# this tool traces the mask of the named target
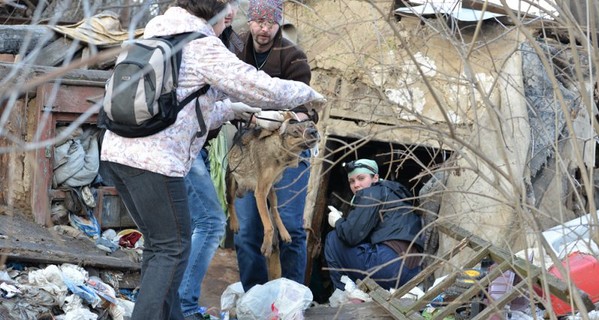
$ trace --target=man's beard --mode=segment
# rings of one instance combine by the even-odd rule
[[[264,36],[258,35],[255,40],[256,40],[257,43],[262,46],[266,46],[270,44],[271,43],[273,39],[272,38],[268,36]]]

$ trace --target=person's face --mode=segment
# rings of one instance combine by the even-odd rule
[[[223,15],[220,19],[216,21],[217,22],[213,25],[213,29],[216,35],[216,36],[220,36],[225,28],[225,23],[226,15]],[[224,10],[230,10],[229,5],[226,6],[228,7]]]
[[[228,13],[225,17],[225,27],[230,27],[237,13],[239,8],[238,3],[234,2],[230,3],[229,4],[229,9]]]
[[[358,173],[360,174],[353,175],[348,178],[349,184],[351,190],[354,194],[359,190],[364,189],[369,187],[375,182],[379,180],[379,178],[378,174],[373,175],[366,173]]]
[[[257,52],[264,52],[271,48],[274,42],[275,35],[276,35],[279,29],[279,25],[273,21],[267,20],[253,20],[249,22],[249,26],[250,32],[253,38],[254,48]]]

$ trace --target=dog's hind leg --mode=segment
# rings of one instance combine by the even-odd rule
[[[272,187],[269,192],[268,197],[269,202],[271,211],[271,215],[275,223],[276,231],[273,238],[272,251],[271,255],[267,257],[268,273],[269,280],[280,279],[282,275],[282,271],[280,259],[280,252],[279,239],[278,234],[286,242],[290,242],[291,239],[286,229],[283,224],[281,219],[277,208],[278,204],[276,193]],[[288,237],[289,241],[285,239]]]
[[[288,243],[292,241],[291,237],[283,223],[278,210],[278,201],[275,190],[271,188],[270,193],[269,191],[268,197],[271,209],[272,216],[276,226],[279,234],[282,240]]]
[[[274,280],[282,277],[282,272],[280,260],[280,250],[278,244],[273,244],[273,250],[270,256],[265,259],[267,259],[268,271],[268,279],[270,280]]]
[[[274,230],[267,205],[267,193],[266,191],[271,189],[272,183],[265,185],[258,183],[257,187],[254,194],[256,201],[258,211],[263,225],[264,231],[263,243],[261,249],[262,254],[267,257],[271,255],[272,251],[272,246],[274,234]]]

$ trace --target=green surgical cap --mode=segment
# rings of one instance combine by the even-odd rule
[[[377,163],[373,160],[367,159],[359,159],[354,162],[355,169],[348,173],[348,177],[363,173],[370,174],[378,174],[378,167]],[[364,165],[362,166],[359,165]]]

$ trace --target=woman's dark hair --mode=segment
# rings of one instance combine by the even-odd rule
[[[177,0],[177,6],[185,9],[192,14],[207,21],[225,9],[228,3],[228,0]]]

